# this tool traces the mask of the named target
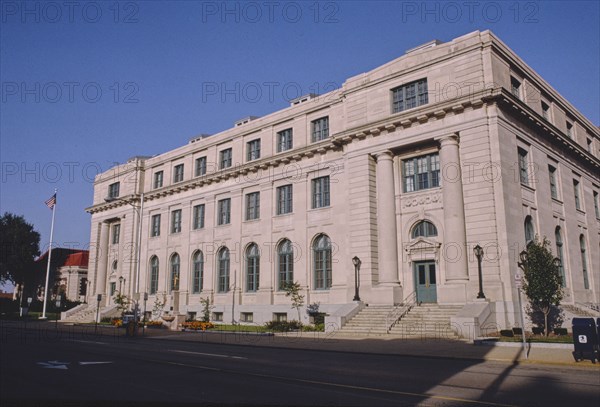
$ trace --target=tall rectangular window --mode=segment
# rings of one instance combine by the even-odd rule
[[[276,190],[277,208],[277,215],[281,215],[293,212],[293,187],[290,183],[290,185],[286,185],[279,187],[278,186]]]
[[[392,113],[396,113],[426,104],[428,103],[428,88],[427,79],[422,79],[401,86],[396,88],[392,89]]]
[[[110,198],[115,198],[119,197],[120,189],[120,182],[117,182],[109,185],[108,196]]]
[[[218,214],[217,225],[225,225],[230,223],[231,207],[231,198],[226,198],[228,199],[223,199],[218,201]]]
[[[511,93],[518,98],[521,99],[521,82],[515,78],[511,76]]]
[[[595,213],[596,218],[600,219],[600,202],[599,193],[596,191],[594,191],[593,194],[594,205]]]
[[[233,149],[230,148],[220,151],[220,167],[218,168],[223,169],[228,168],[232,166],[232,150]]]
[[[246,195],[246,220],[255,220],[260,218],[260,192],[253,192],[255,193],[250,193]]]
[[[179,164],[174,167],[173,182],[175,183],[180,182],[184,180],[184,164]]]
[[[260,138],[255,140],[249,141],[247,144],[247,161],[250,161],[255,160],[260,158],[261,150],[261,142]]]
[[[154,180],[153,185],[154,189],[161,188],[163,185],[163,171],[159,171],[155,173],[154,174]]]
[[[118,244],[120,239],[120,224],[114,224],[112,228],[112,244]]]
[[[566,124],[566,129],[567,135],[569,138],[573,138],[573,129],[572,131],[573,126],[572,123],[571,123],[567,121]]]
[[[157,214],[152,216],[151,221],[151,237],[161,236],[160,235],[160,231],[161,215]]]
[[[206,174],[207,164],[207,158],[205,157],[200,157],[195,160],[195,176],[202,176]]]
[[[290,128],[277,133],[277,153],[292,149],[293,145],[293,130]]]
[[[324,176],[312,180],[312,209],[318,208],[327,207],[330,205],[330,181],[329,176]]]
[[[193,229],[195,230],[204,228],[205,212],[205,207],[204,203],[199,205],[195,205],[193,208]]]
[[[519,175],[521,184],[525,185],[529,185],[529,181],[528,166],[529,168],[528,159],[528,152],[522,148],[518,148],[518,155]]]
[[[579,181],[575,179],[573,179],[573,183],[574,193],[575,203],[576,209],[581,210],[580,189]]]
[[[554,166],[550,165],[548,167],[550,183],[550,187],[551,197],[555,199],[558,199],[558,189],[556,169]]]
[[[550,119],[550,108],[548,104],[543,101],[541,103],[542,111],[542,115],[548,122]]]
[[[171,212],[171,233],[177,233],[181,232],[182,215],[182,211],[179,209],[180,210],[175,210]]]
[[[437,153],[412,158],[403,161],[403,184],[404,192],[410,192],[437,187],[440,185],[439,175],[440,169],[439,154]]]
[[[586,143],[587,141],[587,150],[588,152],[593,154],[592,144],[592,140],[588,138],[587,137]]]
[[[329,137],[329,123],[328,116],[326,116],[315,120],[311,122],[311,134],[312,134],[311,138],[312,142],[315,142],[323,140]]]

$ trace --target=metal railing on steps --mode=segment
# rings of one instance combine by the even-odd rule
[[[414,291],[406,297],[399,305],[395,306],[393,310],[389,312],[386,318],[387,333],[389,334],[392,329],[415,305],[418,305],[416,294],[416,291]]]

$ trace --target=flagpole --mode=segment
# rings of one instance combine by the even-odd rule
[[[46,319],[47,296],[50,270],[51,262],[52,246],[53,238],[53,231],[54,227],[55,213],[57,203],[55,202],[52,209],[52,216],[50,238],[48,256],[48,260],[45,280],[43,306],[43,311],[42,315],[39,319]],[[55,188],[55,192],[54,196],[56,197],[57,190]]]

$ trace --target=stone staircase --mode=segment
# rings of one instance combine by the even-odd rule
[[[389,326],[388,315],[396,308],[392,306],[380,305],[371,305],[364,308],[338,331],[341,334],[375,336],[382,335],[414,339],[428,338],[445,339],[460,339],[452,329],[450,319],[463,307],[433,304],[424,304],[420,306],[415,306],[398,322],[388,332]]]
[[[96,305],[88,304],[83,304],[72,314],[68,314],[64,317],[60,317],[62,322],[75,323],[85,323],[94,322],[96,317],[97,307]],[[99,313],[100,318],[118,316],[119,312],[114,304],[113,306],[101,307]]]

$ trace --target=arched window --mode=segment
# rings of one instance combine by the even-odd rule
[[[226,247],[222,247],[218,253],[218,292],[224,293],[229,291],[229,278],[230,260],[229,251]]]
[[[179,254],[175,253],[171,256],[170,265],[171,269],[170,280],[170,287],[171,291],[175,290],[179,290],[180,274],[180,259]]]
[[[278,252],[278,262],[279,290],[283,290],[287,284],[293,282],[293,258],[294,256],[292,244],[289,240],[285,239],[279,244],[277,254]]]
[[[332,254],[331,241],[327,235],[319,235],[313,244],[314,272],[315,289],[329,289],[332,284]]]
[[[260,254],[258,246],[253,243],[246,249],[246,291],[251,292],[257,291],[259,287],[260,258]]]
[[[525,237],[526,244],[528,244],[534,240],[535,234],[532,218],[531,216],[527,216],[525,219],[524,225]]]
[[[192,267],[193,265],[192,274],[192,293],[200,293],[203,288],[203,276],[204,262],[203,253],[199,250],[194,253],[192,260]]]
[[[583,233],[581,236],[580,234],[580,246],[581,254],[582,270],[583,274],[584,286],[585,289],[589,289],[589,284],[587,268],[586,244],[585,239]]]
[[[112,264],[112,272],[115,273],[117,272],[118,266],[118,261],[116,260],[114,260]]]
[[[159,261],[157,256],[152,256],[150,260],[150,271],[149,288],[150,294],[154,294],[158,291],[159,267]]]
[[[561,283],[562,287],[566,287],[566,274],[564,268],[563,245],[561,233],[561,228],[556,226],[555,233],[556,249],[557,257],[559,260],[559,270],[561,278]]]
[[[434,237],[438,235],[437,229],[434,224],[428,221],[424,220],[417,223],[413,228],[412,234],[412,238],[425,237]]]

